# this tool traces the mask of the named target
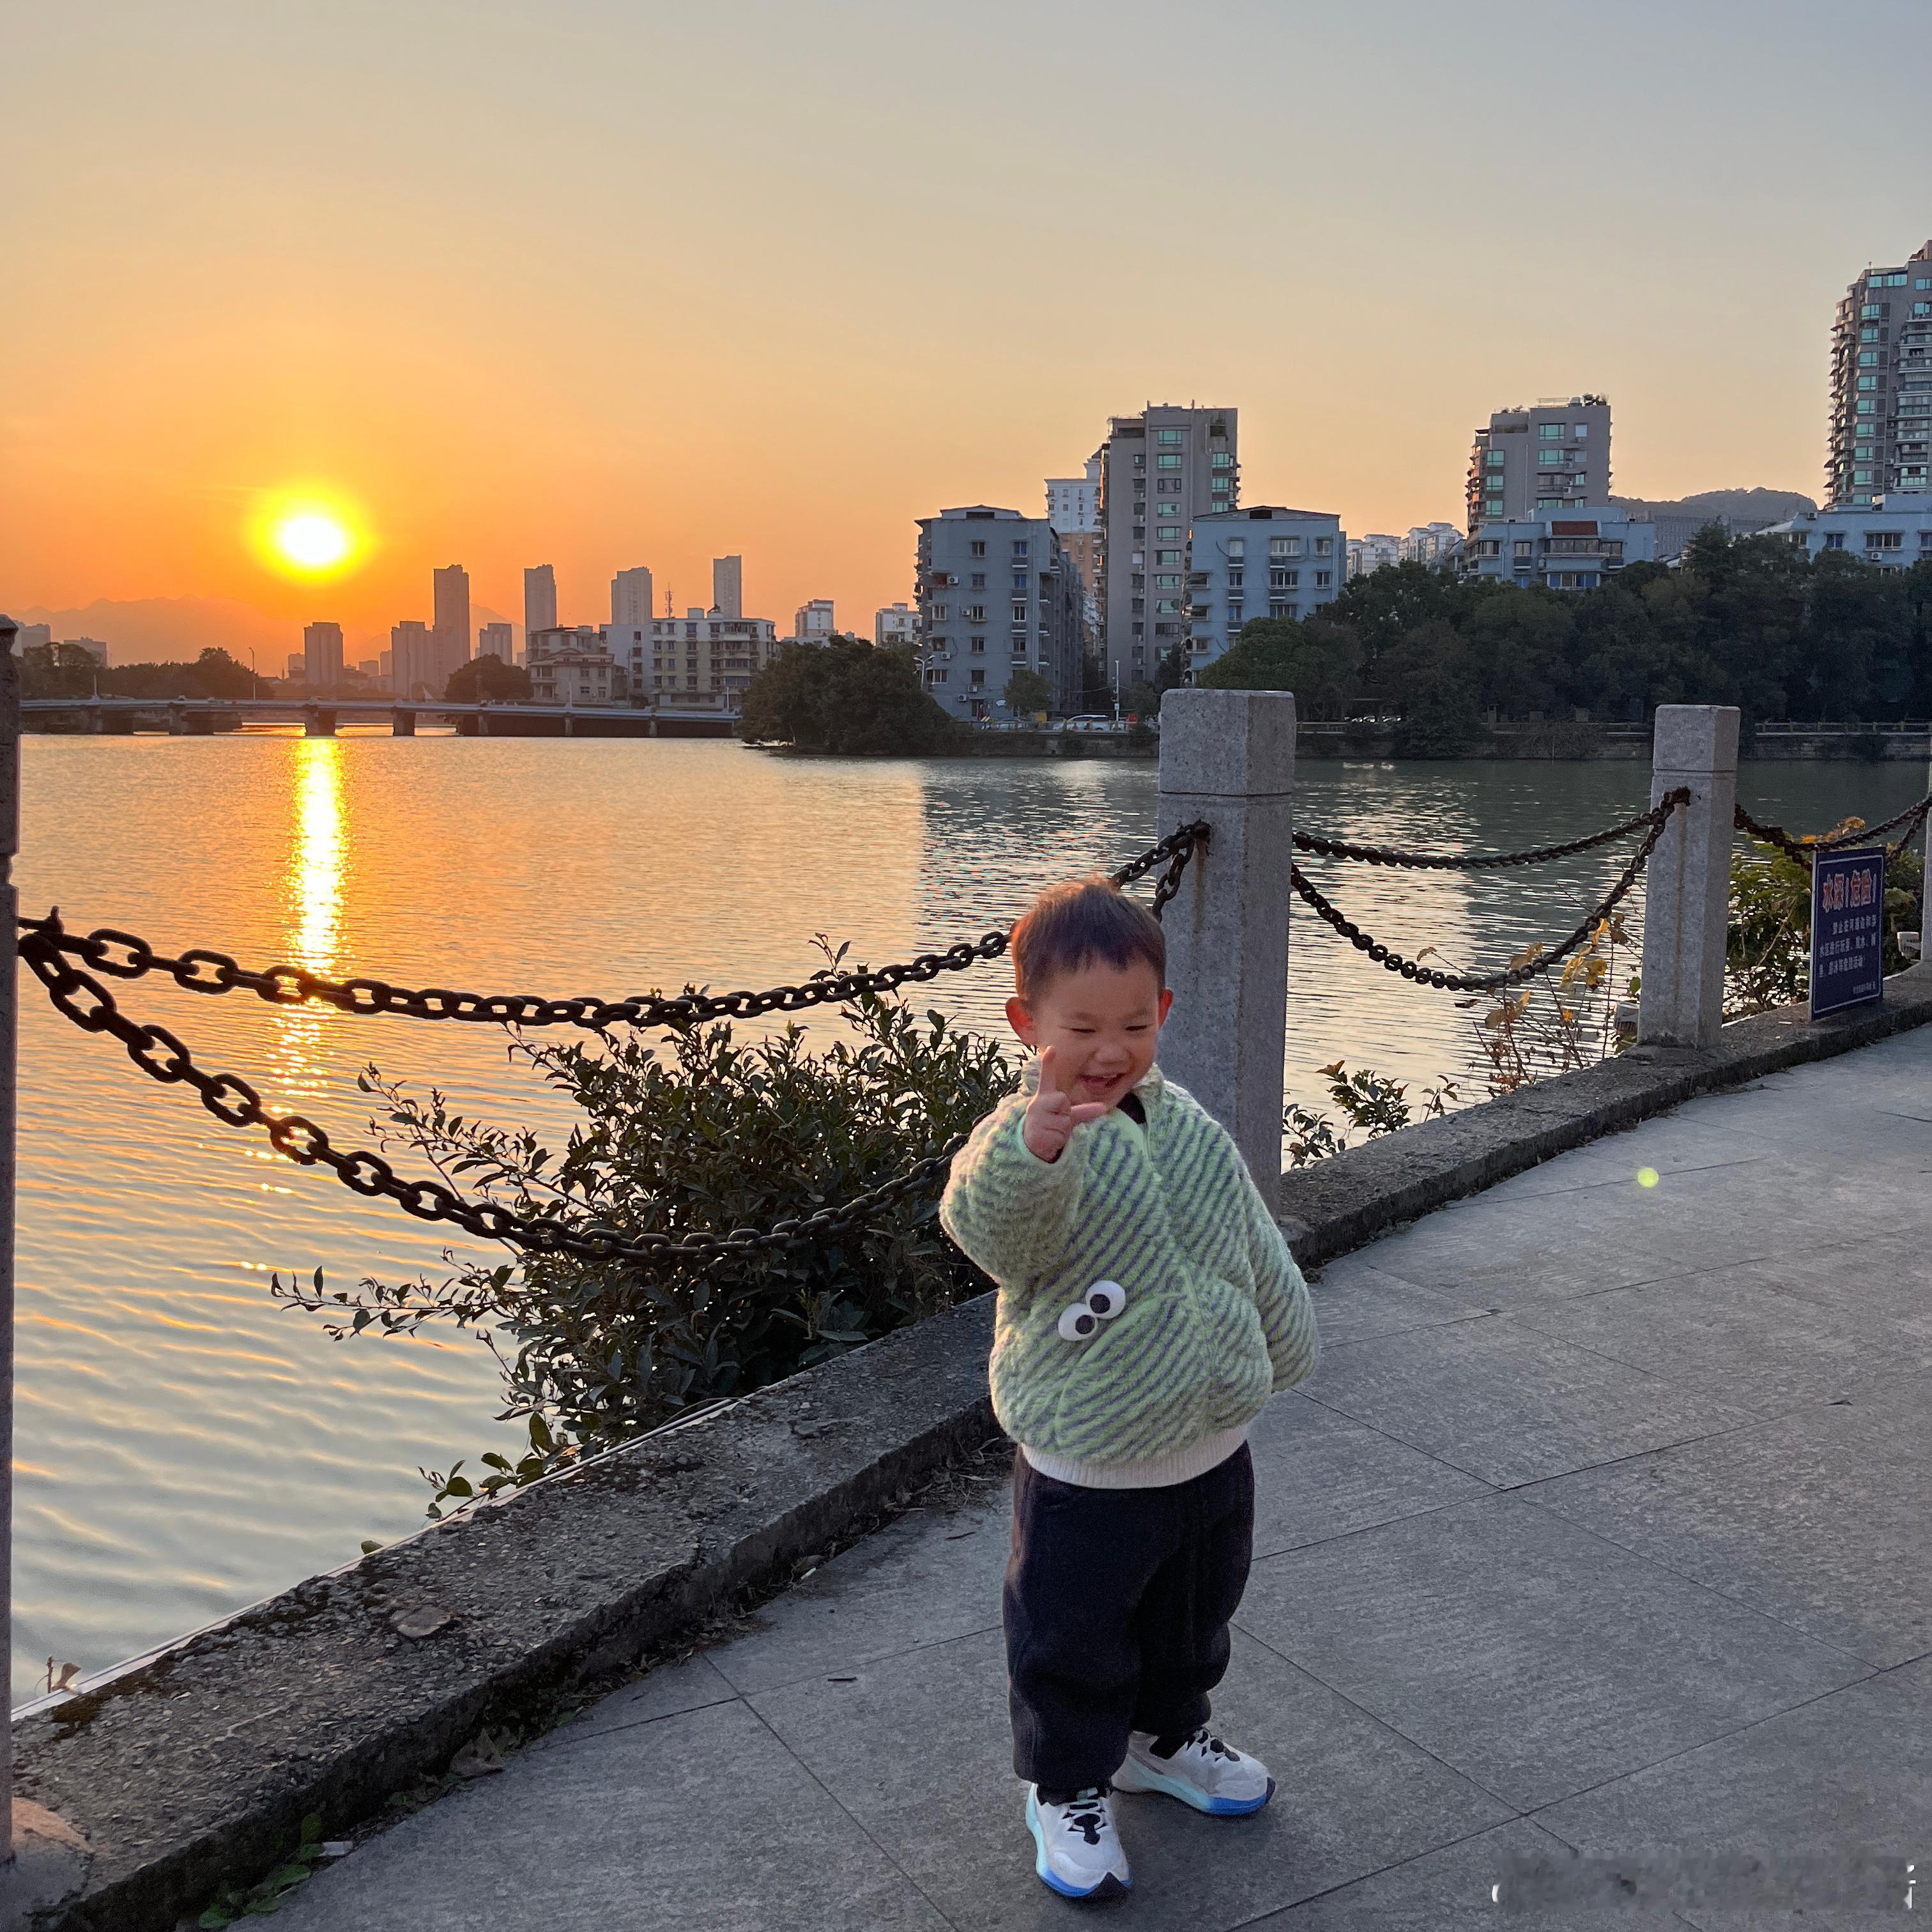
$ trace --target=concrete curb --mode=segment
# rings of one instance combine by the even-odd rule
[[[76,1887],[62,1904],[10,1922],[66,1932],[166,1932],[227,1881],[251,1882],[268,1870],[313,1811],[333,1834],[377,1810],[388,1795],[442,1768],[478,1729],[536,1714],[572,1684],[622,1664],[845,1534],[901,1487],[982,1442],[994,1430],[985,1378],[993,1313],[988,1295],[760,1393],[715,1416],[522,1492],[242,1612],[14,1726],[17,1791],[55,1814],[86,1846]],[[1856,1047],[1932,1018],[1932,969],[1916,968],[1887,982],[1887,1006],[1875,1015],[1816,1024],[1778,1015],[1734,1026],[1708,1051],[1644,1050],[1378,1142],[1282,1179],[1284,1220],[1305,1264],[1331,1258],[1391,1226],[1694,1096]]]

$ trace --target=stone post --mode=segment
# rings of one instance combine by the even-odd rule
[[[0,614],[0,1684],[10,1684],[10,1607],[13,1449],[16,1027],[17,1024],[16,945],[17,891],[11,869],[19,844],[20,748],[20,663],[13,653],[18,627],[10,618]],[[14,1852],[10,1726],[0,1724],[0,1862],[11,1860]]]
[[[1156,832],[1161,838],[1196,820],[1210,826],[1209,844],[1194,856],[1164,916],[1174,1006],[1160,1045],[1161,1066],[1232,1132],[1270,1210],[1279,1205],[1291,866],[1291,812],[1296,741],[1296,706],[1291,693],[1192,688],[1171,689],[1162,699]]]
[[[1692,794],[1688,808],[1672,814],[1648,863],[1638,1037],[1640,1044],[1701,1047],[1714,1044],[1722,1024],[1730,868],[1734,830],[1739,712],[1732,706],[1660,706],[1655,716],[1651,802],[1654,806],[1666,792],[1685,785]]]

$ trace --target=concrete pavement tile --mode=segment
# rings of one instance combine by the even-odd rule
[[[1537,1907],[1510,1904],[1514,1876],[1522,1867],[1561,1862],[1568,1850],[1560,1840],[1529,1820],[1516,1820],[1406,1862],[1255,1922],[1256,1932],[1682,1932],[1687,1922],[1672,1912],[1633,1908],[1623,1904],[1585,1904],[1574,1900]]]
[[[1569,1342],[1538,1333],[1508,1318],[1494,1318],[1325,1348],[1317,1374],[1306,1386],[1310,1398],[1498,1487],[1532,1481],[1754,1422],[1762,1418]]]
[[[1738,1408],[1762,1413],[1854,1392],[1878,1376],[1932,1367],[1932,1300],[1914,1283],[1909,1292],[1922,1306],[1922,1333],[1871,1312],[1869,1298],[1854,1312],[1859,1290],[1848,1283],[1845,1305],[1837,1306],[1780,1289],[1792,1263],[1763,1262],[1670,1277],[1660,1282],[1517,1309],[1504,1318],[1524,1328],[1579,1345]],[[1797,1257],[1807,1267],[1842,1268],[1842,1258]]]
[[[1806,1404],[1745,1430],[1539,1484],[1523,1493],[1538,1505],[1878,1667],[1932,1652],[1932,1561],[1928,1561],[1928,1524],[1932,1521],[1932,1378],[1921,1377],[1862,1391],[1847,1402]]]
[[[1842,1684],[1864,1672],[1858,1662],[1514,1497],[1498,1497],[1453,1506],[1256,1564],[1238,1624],[1520,1810],[1534,1807]]]
[[[752,1630],[708,1652],[712,1661],[736,1692],[762,1690],[794,1678],[844,1670],[861,1662],[998,1625],[1011,1527],[1010,1492],[1003,1486],[998,1504],[950,1514],[910,1512],[832,1559],[810,1577],[754,1613]]]
[[[1319,1334],[1324,1344],[1477,1317],[1486,1311],[1460,1295],[1422,1287],[1376,1268],[1362,1254],[1358,1252],[1327,1264],[1309,1286]]]
[[[743,1703],[733,1702],[584,1740],[582,1748],[513,1758],[505,1773],[476,1782],[398,1824],[285,1898],[278,1922],[297,1932],[526,1932],[532,1926],[622,1927],[624,1932],[759,1932],[903,1928],[903,1932],[946,1932],[946,1922]]]
[[[1238,1633],[1231,1672],[1214,1697],[1216,1730],[1267,1762],[1279,1783],[1276,1798],[1261,1814],[1242,1820],[1211,1820],[1161,1798],[1121,1796],[1116,1812],[1136,1877],[1132,1906],[1150,1924],[1215,1932],[1500,1820],[1509,1809]],[[1002,1640],[992,1634],[871,1666],[853,1686],[801,1682],[752,1696],[758,1711],[964,1931],[1066,1925],[1066,1909],[1034,1876],[1032,1845],[1023,1822],[1024,1789],[1012,1773]]]
[[[1249,1438],[1256,1468],[1255,1555],[1259,1558],[1488,1492],[1490,1485],[1292,1390],[1274,1397],[1250,1430]]]
[[[573,1723],[562,1726],[530,1747],[534,1750],[733,1700],[738,1694],[702,1652],[653,1670],[640,1679],[604,1696]]]
[[[1689,1850],[1709,1856],[1756,1856],[1796,1869],[1792,1882],[1811,1895],[1779,1906],[1684,1904],[1679,1909],[1702,1932],[1768,1932],[1793,1924],[1852,1928],[1913,1923],[1900,1894],[1888,1911],[1869,1902],[1906,1859],[1916,1862],[1921,1879],[1932,1871],[1928,1822],[1932,1808],[1932,1659],[1886,1672],[1547,1808],[1538,1820],[1587,1856],[1664,1862]],[[1922,1883],[1915,1904],[1922,1912],[1928,1894]]]

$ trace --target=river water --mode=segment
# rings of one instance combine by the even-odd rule
[[[209,946],[244,961],[500,992],[626,994],[662,986],[758,987],[805,975],[822,932],[875,964],[1009,922],[1040,884],[1118,863],[1152,842],[1155,774],[1151,762],[877,762],[776,758],[728,742],[292,736],[262,732],[208,740],[28,738],[25,746],[22,910],[141,932],[164,950]],[[511,1444],[491,1358],[464,1338],[334,1342],[267,1296],[271,1270],[392,1280],[440,1266],[442,1237],[215,1123],[188,1091],[142,1078],[115,1044],[73,1029],[22,976],[14,1700],[41,1690],[49,1658],[96,1670],[419,1526],[428,1491],[417,1471]],[[153,978],[118,988],[124,1010],[178,1032],[203,1065],[236,1072],[352,1144],[370,1113],[356,1076],[365,1063],[446,1090],[470,1112],[560,1131],[566,1124],[490,1029],[268,1006],[249,994],[201,998]],[[1309,764],[1301,770],[1297,824],[1358,841],[1475,850],[1513,849],[1575,837],[1642,808],[1648,777],[1642,764]],[[1312,865],[1341,908],[1378,937],[1464,968],[1500,965],[1517,946],[1568,932],[1621,870],[1624,844],[1538,871],[1448,876]],[[1467,1066],[1473,1013],[1394,978],[1298,911],[1292,952],[1288,1083],[1295,1098],[1319,1100],[1318,1066],[1340,1057],[1420,1084]],[[1748,807],[1798,830],[1822,828],[1853,808],[1880,818],[1919,794],[1918,766],[1748,766],[1740,790]],[[1002,1031],[1010,970],[1001,962],[935,982],[921,1000]]]

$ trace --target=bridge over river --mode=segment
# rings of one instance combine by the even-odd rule
[[[237,730],[247,724],[299,723],[309,736],[334,736],[344,724],[388,725],[397,736],[416,736],[418,724],[453,725],[460,735],[538,736],[731,737],[737,733],[738,715],[734,710],[656,706],[547,705],[523,701],[466,703],[379,698],[334,700],[275,698],[240,700],[92,697],[85,699],[29,698],[20,702],[22,722],[61,719],[64,727],[104,734],[164,730],[174,735],[205,736]]]

